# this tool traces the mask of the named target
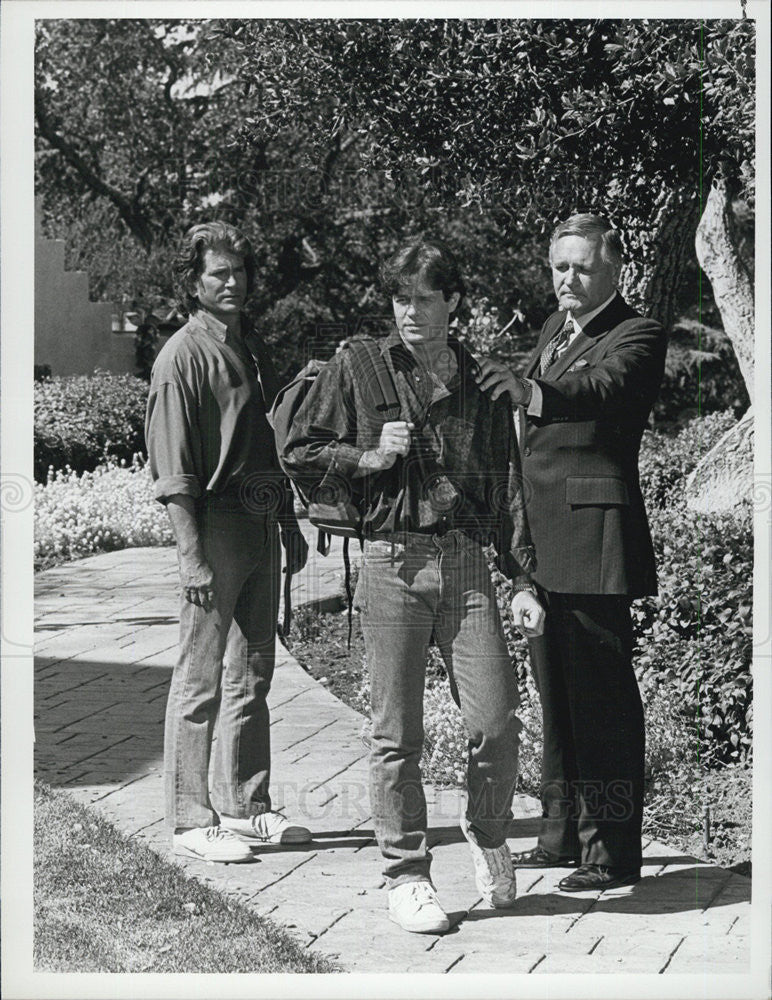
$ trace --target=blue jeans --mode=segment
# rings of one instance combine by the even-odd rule
[[[452,695],[460,707],[469,734],[467,768],[467,817],[480,845],[489,849],[502,845],[512,816],[511,805],[517,773],[520,723],[516,713],[518,702],[517,687],[483,548],[456,529],[441,536],[411,534],[394,537],[400,541],[366,541],[355,603],[361,612],[371,684],[372,746],[370,761],[370,795],[375,832],[386,863],[384,873],[392,884],[429,878],[431,855],[427,848],[427,814],[419,764],[423,743],[423,700],[428,644],[434,635],[448,671]]]
[[[211,508],[200,514],[199,525],[206,558],[214,574],[215,607],[209,612],[182,599],[180,615],[180,649],[167,703],[164,752],[167,825],[173,828],[203,827],[219,823],[218,810],[229,816],[242,817],[269,811],[270,723],[266,700],[272,679],[275,656],[275,635],[279,598],[280,547],[277,526],[264,516]],[[216,739],[210,796],[208,776],[216,721]]]

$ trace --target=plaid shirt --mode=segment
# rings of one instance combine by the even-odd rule
[[[459,529],[486,545],[494,545],[499,569],[512,579],[522,580],[535,564],[527,523],[518,448],[508,395],[493,401],[476,385],[474,359],[453,337],[448,342],[456,354],[459,369],[446,386],[440,386],[402,342],[396,330],[381,344],[381,352],[392,375],[400,404],[399,419],[414,423],[409,454],[387,470],[354,479],[362,452],[377,447],[381,426],[362,417],[372,410],[363,378],[352,371],[351,352],[344,349],[322,368],[297,412],[282,458],[288,468],[300,474],[315,470],[325,482],[341,480],[364,497],[364,535],[370,538],[388,538],[401,533],[443,533],[452,528]]]

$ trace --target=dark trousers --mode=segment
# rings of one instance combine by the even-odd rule
[[[538,591],[547,611],[544,635],[529,641],[531,662],[542,705],[544,728],[541,795],[543,814],[539,843],[545,850],[562,857],[580,858],[582,862],[629,869],[640,868],[645,746],[643,708],[631,660],[632,640],[630,601],[626,596],[565,594]]]

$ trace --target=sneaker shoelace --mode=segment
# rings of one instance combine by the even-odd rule
[[[220,825],[210,827],[205,830],[205,838],[211,842],[219,840],[228,840],[231,836],[230,832],[221,827]]]
[[[434,894],[430,887],[424,887],[424,884],[417,881],[411,889],[411,894],[419,909],[428,906],[436,905]]]
[[[480,859],[484,864],[485,871],[491,878],[495,879],[508,874],[504,852],[508,850],[504,844],[502,848],[491,849],[481,848],[481,854]]]
[[[278,831],[269,827],[269,822],[273,817],[273,821],[279,827],[288,822],[284,816],[278,811],[272,810],[269,812],[257,814],[252,817],[252,824],[256,831],[260,836],[267,837],[271,836]]]

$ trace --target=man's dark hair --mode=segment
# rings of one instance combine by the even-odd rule
[[[623,256],[623,250],[620,235],[604,217],[590,213],[576,213],[556,226],[551,235],[549,251],[551,260],[555,243],[564,236],[573,235],[596,241],[600,244],[602,259],[617,270],[622,266]]]
[[[188,230],[183,237],[173,264],[174,284],[179,306],[186,316],[198,311],[199,305],[197,298],[190,291],[191,284],[195,282],[203,272],[204,257],[207,250],[227,251],[242,258],[247,276],[247,296],[253,290],[256,272],[256,260],[251,243],[243,233],[231,224],[219,220],[195,225]]]
[[[459,305],[465,294],[466,290],[455,256],[447,244],[440,240],[424,237],[410,239],[404,242],[381,268],[381,282],[390,296],[396,295],[400,288],[418,276],[422,276],[430,288],[442,290],[446,302],[454,292],[460,293]]]

